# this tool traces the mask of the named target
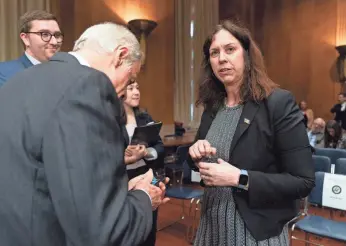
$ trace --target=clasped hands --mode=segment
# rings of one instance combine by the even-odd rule
[[[166,184],[169,182],[169,178],[165,178],[164,182],[160,182],[158,187],[154,185],[151,184],[152,181],[154,176],[153,175],[153,171],[150,169],[149,171],[142,175],[140,175],[132,179],[128,182],[128,190],[143,190],[147,192],[151,198],[152,206],[153,211],[157,209],[157,207],[168,202],[171,199],[165,197],[166,188]]]
[[[215,156],[217,150],[213,147],[210,144],[207,140],[199,140],[189,148],[189,153],[192,159],[196,164],[199,169],[200,174],[203,181],[205,185],[210,186],[238,186],[239,182],[240,173],[240,169],[230,164],[219,158],[216,163],[202,162],[203,158],[208,157]]]

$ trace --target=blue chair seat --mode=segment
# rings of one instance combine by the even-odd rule
[[[314,234],[319,236],[326,237],[338,240],[345,241],[346,241],[346,223],[344,222],[340,222],[327,219],[324,218],[319,216],[318,216],[309,215],[304,218],[296,223],[296,227],[306,232]]]
[[[202,196],[204,191],[199,189],[188,187],[180,186],[182,187],[176,186],[178,187],[171,187],[166,190],[166,196],[171,198],[184,199],[190,199],[200,197]]]

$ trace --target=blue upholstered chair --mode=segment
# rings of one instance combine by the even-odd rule
[[[319,216],[311,215],[307,214],[306,216],[294,224],[293,223],[292,229],[291,244],[292,246],[292,240],[298,240],[303,241],[307,243],[312,243],[312,245],[317,245],[309,241],[309,235],[312,234],[321,237],[325,237],[333,239],[342,242],[346,243],[346,223],[344,222],[336,221]],[[316,172],[316,179],[315,181],[316,185],[310,194],[308,199],[309,203],[311,203],[322,206],[322,201],[324,180],[325,172]],[[295,229],[298,229],[306,233],[305,239],[297,238],[294,234]]]

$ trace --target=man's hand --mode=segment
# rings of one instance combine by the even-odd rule
[[[169,198],[164,198],[165,194],[166,187],[165,185],[170,181],[167,177],[164,182],[165,183],[161,182],[159,183],[159,187],[152,185],[151,183],[153,179],[153,173],[151,169],[146,173],[140,176],[140,178],[136,177],[138,180],[133,181],[132,183],[136,182],[133,188],[133,190],[142,190],[146,191],[149,195],[151,199],[152,203],[152,210],[156,210],[158,206],[169,201]]]
[[[143,176],[145,175],[141,175],[137,176],[131,179],[128,183],[128,190],[132,190],[138,182],[139,181],[143,179],[144,178]]]
[[[159,183],[159,187],[152,185],[152,187],[156,188],[151,190],[155,195],[158,187],[161,191],[161,197],[151,196],[151,194],[149,193],[152,198],[152,206],[153,210],[156,210],[158,206],[159,206],[166,203],[170,200],[169,198],[165,197],[166,189],[166,184],[168,184],[169,180],[169,179],[167,176],[164,181]]]

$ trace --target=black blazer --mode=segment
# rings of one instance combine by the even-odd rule
[[[151,147],[155,149],[158,155],[158,157],[156,160],[148,161],[144,159],[143,159],[146,163],[149,168],[158,168],[163,167],[164,155],[164,146],[162,140],[159,135],[157,141],[152,142],[148,143],[148,147]],[[139,109],[135,109],[135,117],[137,125],[138,126],[144,126],[153,121],[152,117],[146,112],[139,111]],[[127,139],[127,146],[129,137],[126,130],[126,134],[125,138]]]
[[[152,211],[150,199],[146,193],[140,190],[128,192],[128,180],[124,160],[124,137],[122,131],[120,108],[121,103],[109,78],[104,74],[96,70],[80,64],[75,57],[66,53],[58,53],[50,61],[25,70],[17,74],[0,89],[0,218],[0,245],[13,246],[17,245],[56,246],[136,245],[144,241],[152,229]]]
[[[236,205],[248,229],[257,240],[264,240],[280,234],[285,224],[297,215],[299,208],[299,199],[306,197],[314,186],[314,170],[311,150],[303,121],[303,116],[290,92],[277,88],[267,99],[257,103],[250,101],[245,103],[242,114],[239,120],[231,146],[229,163],[241,169],[249,170],[249,187],[248,191],[236,188],[234,190],[234,194]],[[196,138],[204,140],[215,116],[210,112],[204,110]],[[190,157],[189,163],[193,169],[197,169]]]
[[[331,110],[329,111],[334,114],[335,114],[334,120],[340,123],[343,129],[346,130],[346,109],[345,111],[341,111],[341,107],[342,107],[340,103],[339,104],[335,104]]]

